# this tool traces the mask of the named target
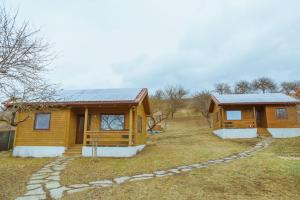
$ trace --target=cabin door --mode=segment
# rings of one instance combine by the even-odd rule
[[[76,135],[76,139],[75,143],[78,144],[83,144],[84,130],[84,115],[78,115],[77,118],[77,126]]]
[[[256,110],[256,120],[257,128],[265,128],[266,124],[265,123],[266,119],[264,118],[266,118],[265,113],[265,109],[262,107],[257,107]]]

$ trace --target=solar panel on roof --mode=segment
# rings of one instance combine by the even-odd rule
[[[275,103],[279,102],[286,103],[300,102],[300,101],[289,96],[281,93],[266,93],[264,94],[227,94],[223,95],[215,94],[214,97],[221,103]]]
[[[143,89],[137,88],[126,88],[124,89],[99,89],[79,90],[63,90],[58,93],[58,101],[63,102],[68,102],[87,101],[131,101],[135,100],[135,99],[141,91]]]

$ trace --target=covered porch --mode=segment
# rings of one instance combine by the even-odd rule
[[[219,128],[233,128],[231,129],[238,128],[267,128],[267,118],[266,111],[264,106],[256,105],[251,105],[247,106],[226,106],[220,107],[219,113],[215,113],[215,115],[220,115],[219,124],[218,123]]]
[[[117,106],[119,107],[109,106],[94,107],[88,106],[90,107],[74,107],[70,108],[69,125],[69,133],[66,137],[66,143],[68,148],[76,146],[94,146],[117,147],[123,147],[130,146],[134,145],[135,129],[134,121],[137,115],[135,106]]]

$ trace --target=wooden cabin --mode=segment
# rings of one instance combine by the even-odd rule
[[[300,135],[300,127],[297,120],[297,105],[300,101],[281,93],[272,93],[268,94],[236,94],[216,95],[212,95],[210,100],[209,111],[211,113],[213,133],[222,138],[251,138],[259,136],[272,136],[276,138],[295,137]]]
[[[82,154],[82,156],[124,157],[129,157],[134,155],[145,147],[147,134],[146,129],[146,117],[150,114],[150,110],[147,89],[98,89],[94,90],[65,90],[59,93],[58,101],[51,103],[47,103],[50,107],[46,110],[38,110],[30,113],[26,112],[17,113],[20,120],[29,117],[27,120],[19,124],[16,130],[14,145],[13,155],[18,156],[47,157],[77,154]]]

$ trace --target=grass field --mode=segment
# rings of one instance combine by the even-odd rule
[[[6,152],[0,154],[0,200],[10,200],[14,199],[18,196],[26,192],[26,183],[30,178],[33,173],[38,170],[44,165],[53,159],[39,158],[18,158],[12,157],[10,153]]]
[[[92,190],[65,196],[64,200],[97,199],[114,200],[112,199],[164,199],[168,200],[175,199],[206,199],[210,200],[219,199],[229,200],[233,199],[240,200],[257,199],[261,200],[274,199],[300,199],[300,160],[284,159],[292,157],[300,157],[300,137],[288,139],[277,139],[266,149],[258,153],[253,157],[241,159],[230,163],[212,166],[168,177],[164,177],[136,182],[130,182],[122,185]],[[257,143],[260,139],[226,140],[222,140],[214,136],[204,120],[199,116],[190,116],[191,113],[182,112],[174,119],[167,122],[167,131],[158,135],[153,135],[148,138],[148,147],[135,157],[115,159],[109,158],[78,158],[71,162],[62,174],[61,185],[87,182],[106,178],[150,172],[160,169],[166,169],[174,166],[188,164],[218,158],[247,149]],[[8,153],[0,153],[0,199],[13,199],[22,194],[26,191],[26,183],[32,174],[53,159],[23,158],[14,158]]]
[[[241,151],[256,143],[257,139],[226,141],[220,139],[213,135],[210,130],[205,121],[198,116],[192,116],[190,117],[183,117],[177,118],[168,122],[168,130],[160,135],[154,135],[149,138],[148,145],[140,154],[132,158],[79,158],[71,162],[72,167],[68,167],[62,174],[62,184],[71,184],[88,182],[96,180],[126,175],[133,175],[138,173],[149,172],[160,169],[163,170],[177,165],[190,164],[201,161],[217,158]]]
[[[213,166],[205,169],[201,169],[169,177],[165,177],[137,182],[127,183],[123,185],[91,190],[63,197],[65,200],[74,199],[103,199],[107,200],[118,199],[164,199],[168,200],[175,199],[235,199],[240,200],[249,199],[259,199],[263,200],[272,199],[300,199],[300,161],[286,160],[279,158],[281,156],[300,156],[300,137],[289,139],[277,139],[266,149],[260,152],[253,157],[239,160],[226,164]],[[72,164],[77,167],[73,170],[69,168],[64,175],[64,182],[79,182],[84,178],[88,181],[93,179],[93,177],[103,178],[111,178],[120,175],[133,174],[137,172],[146,172],[155,169],[162,169],[179,164],[188,163],[219,157],[247,148],[256,142],[256,140],[221,140],[211,135],[210,131],[198,117],[186,117],[173,120],[169,123],[169,128],[167,132],[150,138],[150,147],[146,149],[143,153],[132,159],[101,159],[97,160],[89,159],[79,159]],[[81,165],[83,170],[87,170],[93,174],[93,176],[87,174],[78,169]],[[78,177],[71,179],[66,179],[67,176],[73,175],[79,173]]]

